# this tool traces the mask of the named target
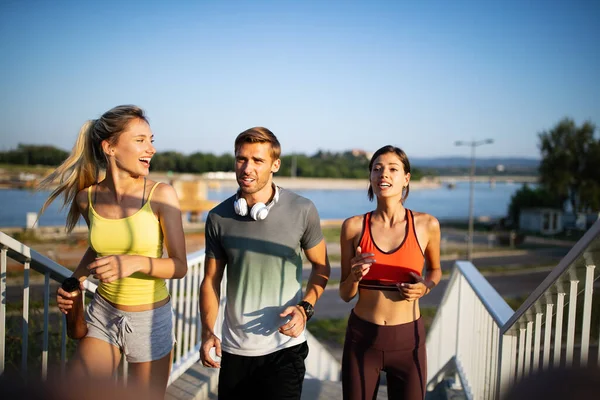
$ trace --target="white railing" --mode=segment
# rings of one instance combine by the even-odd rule
[[[32,269],[43,275],[44,279],[43,290],[43,321],[42,342],[40,358],[41,369],[40,373],[42,378],[46,378],[48,370],[49,335],[49,321],[51,312],[50,305],[50,297],[55,295],[50,290],[51,281],[61,282],[71,275],[71,271],[33,250],[0,231],[0,293],[1,297],[0,306],[0,374],[4,373],[6,360],[7,312],[6,307],[9,303],[7,289],[7,273],[8,257],[23,265],[22,278],[21,337],[21,351],[20,372],[24,377],[28,372],[28,355],[30,315],[30,277]],[[65,320],[61,317],[60,352],[60,364],[63,371],[67,357],[66,352],[67,337]],[[96,285],[88,280],[84,284],[87,293],[95,291]],[[58,313],[57,309],[53,312]]]
[[[465,394],[471,399],[498,399],[505,395],[511,386],[531,374],[550,367],[586,366],[592,362],[597,365],[600,361],[598,326],[591,327],[592,315],[600,310],[600,301],[594,300],[593,287],[598,275],[596,265],[600,259],[600,220],[583,236],[515,313],[470,262],[456,262],[445,293],[429,331],[427,340],[428,360],[428,380],[430,388],[444,377],[444,371],[451,370],[457,374]],[[594,358],[590,359],[590,349],[595,346]],[[592,338],[592,328],[596,331]]]
[[[199,360],[199,354],[201,343],[201,324],[199,312],[199,287],[204,275],[204,260],[205,256],[204,249],[187,255],[188,267],[188,272],[183,279],[167,281],[172,300],[172,305],[175,312],[175,330],[176,344],[172,369],[169,379],[169,384],[173,382],[189,368]],[[221,295],[219,313],[215,330],[216,335],[220,335],[221,323],[224,314],[225,302],[226,278],[224,275],[221,286]]]
[[[51,285],[57,286],[55,282],[61,282],[73,273],[69,270],[0,231],[0,375],[4,373],[6,359],[7,315],[6,305],[10,303],[7,292],[7,268],[8,258],[15,260],[24,269],[15,274],[15,279],[22,279],[22,284],[14,283],[9,286],[22,286],[21,329],[21,347],[20,374],[25,375],[38,375],[28,373],[28,345],[32,339],[29,332],[30,300],[30,269],[38,272],[44,276],[43,286],[44,295],[42,344],[40,358],[41,369],[39,373],[42,379],[46,379],[49,361],[48,357],[49,349],[50,315],[60,316],[56,306],[50,307],[50,301],[55,295],[55,290],[51,290]],[[175,336],[177,342],[174,353],[172,370],[169,380],[169,385],[199,360],[201,325],[198,308],[199,288],[204,272],[204,250],[188,254],[188,272],[183,279],[167,280],[175,315]],[[340,369],[339,362],[311,335],[307,332],[310,349],[306,362],[308,376],[324,380],[339,380]],[[63,372],[67,359],[67,338],[65,320],[63,316],[60,320],[60,357],[58,361]],[[221,304],[215,331],[219,336],[225,307],[226,277],[223,277]],[[86,288],[86,294],[90,295],[96,290],[96,285],[87,279],[84,284]],[[124,362],[123,373],[127,374],[127,364]]]
[[[511,316],[513,312],[504,300],[470,262],[456,262],[444,296],[427,336],[427,351],[428,379],[430,383],[432,379],[444,367],[448,368],[448,361],[454,359],[454,365],[465,392],[474,394],[469,398],[482,399],[495,387],[494,377],[497,370],[497,354],[494,350],[498,346],[501,328]]]
[[[50,326],[50,318],[51,314],[59,315],[56,307],[50,307],[51,297],[55,297],[55,291],[50,288],[53,282],[61,282],[73,273],[69,270],[0,231],[0,291],[2,298],[0,306],[0,375],[5,371],[6,354],[7,316],[6,305],[10,304],[7,291],[7,258],[13,259],[23,267],[22,272],[14,275],[22,278],[21,337],[21,349],[20,372],[24,377],[28,373],[28,344],[32,339],[29,333],[30,311],[30,269],[37,271],[44,276],[43,290],[44,296],[42,344],[40,377],[45,380],[47,376]],[[175,313],[175,335],[177,342],[174,353],[172,371],[169,384],[199,359],[200,335],[200,320],[198,310],[199,287],[203,274],[204,251],[188,254],[188,273],[185,278],[177,280],[167,280]],[[60,320],[60,357],[58,361],[63,372],[67,358],[67,345],[66,324],[63,316]],[[96,284],[87,279],[84,283],[87,295],[95,293]],[[123,370],[126,375],[127,366],[124,360]],[[21,286],[21,284],[14,282],[11,286]],[[224,306],[224,296],[221,301]]]

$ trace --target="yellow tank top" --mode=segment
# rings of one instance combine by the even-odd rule
[[[151,208],[150,201],[153,193],[159,182],[157,182],[152,188],[144,205],[134,214],[126,218],[112,219],[102,217],[95,210],[92,203],[92,187],[88,187],[89,217],[89,244],[99,257],[111,255],[138,255],[153,258],[161,258],[163,251],[163,235],[159,222]],[[137,272],[127,277],[119,279],[110,283],[100,283],[97,289],[98,293],[107,300],[115,304],[126,305],[138,305],[155,303],[168,297],[169,293],[164,279],[152,277],[142,273]]]

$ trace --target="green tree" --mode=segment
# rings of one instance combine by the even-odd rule
[[[31,145],[19,144],[16,149],[5,152],[0,152],[0,162],[9,164],[24,165],[38,165],[51,166],[58,165],[66,159],[69,153],[52,146],[40,145]]]
[[[156,153],[153,157],[151,162],[151,166],[152,170],[165,171],[177,171],[177,158],[183,156],[179,153],[170,151],[168,152]]]
[[[585,199],[588,207],[592,210],[600,210],[600,140],[598,140],[589,147],[588,157],[586,157],[582,174],[582,180],[583,184],[581,190],[581,198]]]
[[[594,137],[595,131],[595,125],[588,121],[578,127],[572,119],[564,118],[552,129],[539,134],[539,146],[542,158],[539,171],[541,185],[549,192],[553,193],[558,199],[569,202],[574,212],[594,209],[598,209],[600,182],[598,171],[600,160],[599,141]]]
[[[543,187],[531,188],[526,183],[520,189],[512,195],[508,210],[509,218],[513,223],[518,226],[520,213],[522,209],[538,207],[562,208],[563,201],[557,196],[553,192],[549,191]]]
[[[234,169],[235,159],[233,155],[228,153],[226,153],[218,157],[216,167],[216,171],[220,171],[229,172],[234,171]]]

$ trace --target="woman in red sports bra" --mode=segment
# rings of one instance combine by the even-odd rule
[[[364,215],[353,216],[343,222],[341,234],[341,280],[339,289],[341,298],[348,302],[358,294],[358,300],[349,318],[344,347],[342,365],[343,399],[376,399],[379,383],[380,371],[386,372],[389,399],[423,399],[425,395],[426,366],[425,333],[420,313],[418,300],[429,292],[441,279],[440,256],[440,228],[438,220],[430,215],[409,210],[403,204],[409,194],[410,164],[405,152],[396,147],[388,145],[381,148],[374,153],[369,165],[370,174],[369,199],[377,198],[377,208]]]

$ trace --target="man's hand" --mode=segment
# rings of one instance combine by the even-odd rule
[[[280,317],[284,318],[291,315],[292,318],[287,323],[283,325],[279,328],[279,332],[287,336],[293,337],[295,338],[300,336],[303,331],[305,327],[306,321],[306,316],[303,309],[297,305],[286,307],[286,309],[280,314]]]
[[[211,368],[220,368],[220,362],[213,360],[210,356],[210,351],[214,346],[217,357],[221,357],[221,341],[217,336],[212,333],[210,333],[205,340],[203,337],[202,344],[200,350],[200,358],[203,366]]]

